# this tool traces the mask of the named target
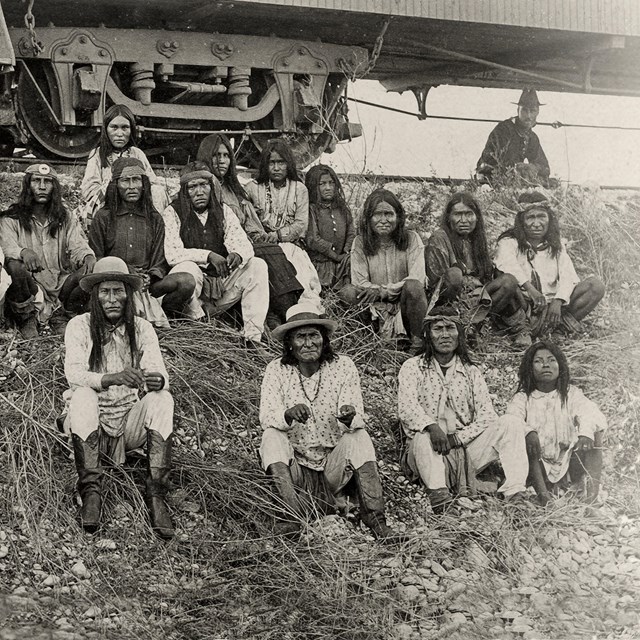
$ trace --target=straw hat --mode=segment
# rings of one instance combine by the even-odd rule
[[[337,327],[337,321],[322,317],[317,307],[311,303],[303,302],[292,306],[287,310],[286,317],[286,322],[273,330],[272,335],[274,339],[282,341],[287,333],[293,329],[304,326],[322,326],[326,328],[330,334],[334,332]]]
[[[82,277],[79,283],[81,288],[86,292],[90,292],[95,285],[101,282],[108,281],[119,281],[130,284],[134,291],[138,291],[142,288],[143,282],[142,276],[130,274],[126,264],[121,258],[113,256],[102,258],[96,262],[92,273]]]

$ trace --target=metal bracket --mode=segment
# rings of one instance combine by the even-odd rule
[[[410,89],[416,98],[418,105],[419,112],[418,119],[423,120],[427,119],[428,117],[426,105],[428,94],[433,85],[426,85],[420,88],[414,87]]]

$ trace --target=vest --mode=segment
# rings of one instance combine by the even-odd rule
[[[215,201],[210,209],[206,224],[203,226],[200,220],[191,207],[185,212],[174,202],[174,208],[180,220],[180,236],[185,248],[203,249],[227,257],[228,253],[224,243],[224,214],[222,206]]]

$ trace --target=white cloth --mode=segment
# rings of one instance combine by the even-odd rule
[[[236,269],[226,278],[221,280],[223,295],[216,300],[208,300],[209,305],[215,310],[216,315],[223,312],[231,307],[240,300],[242,309],[243,325],[242,334],[246,339],[260,341],[263,333],[269,302],[268,271],[266,263],[261,258],[253,257]],[[201,268],[193,262],[183,262],[172,268],[170,273],[189,273],[195,278],[196,285],[193,295],[187,304],[185,312],[187,316],[193,319],[201,319],[205,315],[200,300],[204,282],[204,274]]]
[[[100,423],[108,434],[113,437],[121,436],[124,429],[124,420],[134,404],[138,401],[138,390],[122,385],[114,385],[104,389],[102,385],[102,379],[105,373],[118,373],[128,366],[136,367],[146,372],[156,372],[162,374],[165,382],[163,390],[168,390],[169,379],[160,350],[158,340],[154,330],[149,322],[139,317],[134,318],[135,323],[137,351],[133,360],[130,352],[128,338],[124,325],[120,325],[108,335],[107,341],[103,346],[103,365],[100,372],[89,371],[89,359],[93,343],[90,332],[90,314],[86,313],[75,317],[68,323],[65,334],[65,375],[73,393],[77,387],[87,387],[97,391],[100,414]],[[65,392],[67,401],[73,394]]]
[[[542,292],[547,300],[560,299],[566,304],[570,301],[571,294],[580,281],[575,270],[573,263],[564,246],[555,258],[551,255],[550,249],[535,252],[533,260],[529,261],[527,254],[519,251],[517,240],[513,238],[502,238],[496,247],[495,264],[500,271],[511,274],[517,279],[519,286],[532,279],[532,269],[539,275]]]
[[[296,277],[303,289],[299,302],[309,302],[317,308],[319,313],[324,313],[324,308],[321,301],[321,285],[317,271],[306,251],[300,247],[290,242],[284,242],[279,244],[286,258],[292,264],[296,271]]]
[[[524,432],[513,425],[511,420],[503,416],[493,422],[479,435],[466,445],[466,452],[476,473],[480,472],[493,461],[500,461],[505,474],[505,481],[498,490],[507,497],[526,490],[526,481],[528,474],[528,462]],[[429,432],[417,432],[409,443],[407,462],[412,471],[418,474],[425,485],[430,490],[447,488],[445,459],[442,455],[434,452]]]
[[[547,393],[535,390],[528,396],[522,392],[516,393],[507,407],[505,417],[510,419],[513,427],[523,429],[525,434],[535,430],[538,434],[542,453],[541,459],[550,482],[556,483],[567,473],[571,456],[580,435],[594,440],[595,433],[607,429],[607,420],[594,402],[588,399],[578,387],[570,385],[566,405],[562,405],[559,393],[555,390]]]
[[[320,470],[325,467],[327,456],[345,432],[365,428],[366,422],[358,373],[352,360],[346,356],[340,355],[330,362],[325,361],[314,375],[308,378],[302,375],[296,366],[281,364],[280,357],[267,365],[262,383],[260,399],[260,424],[264,430],[272,428],[286,433],[299,463],[313,469]],[[309,408],[311,415],[305,425],[294,421],[289,426],[284,418],[285,410],[302,403]],[[335,417],[343,405],[352,405],[357,412],[349,429]]]

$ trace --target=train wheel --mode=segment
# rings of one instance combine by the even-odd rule
[[[27,130],[33,152],[46,157],[85,158],[99,141],[100,133],[89,127],[60,126],[56,120],[60,115],[59,91],[53,70],[48,61],[39,61],[35,63],[28,63],[27,68],[22,68],[19,75],[16,96],[16,112]]]

